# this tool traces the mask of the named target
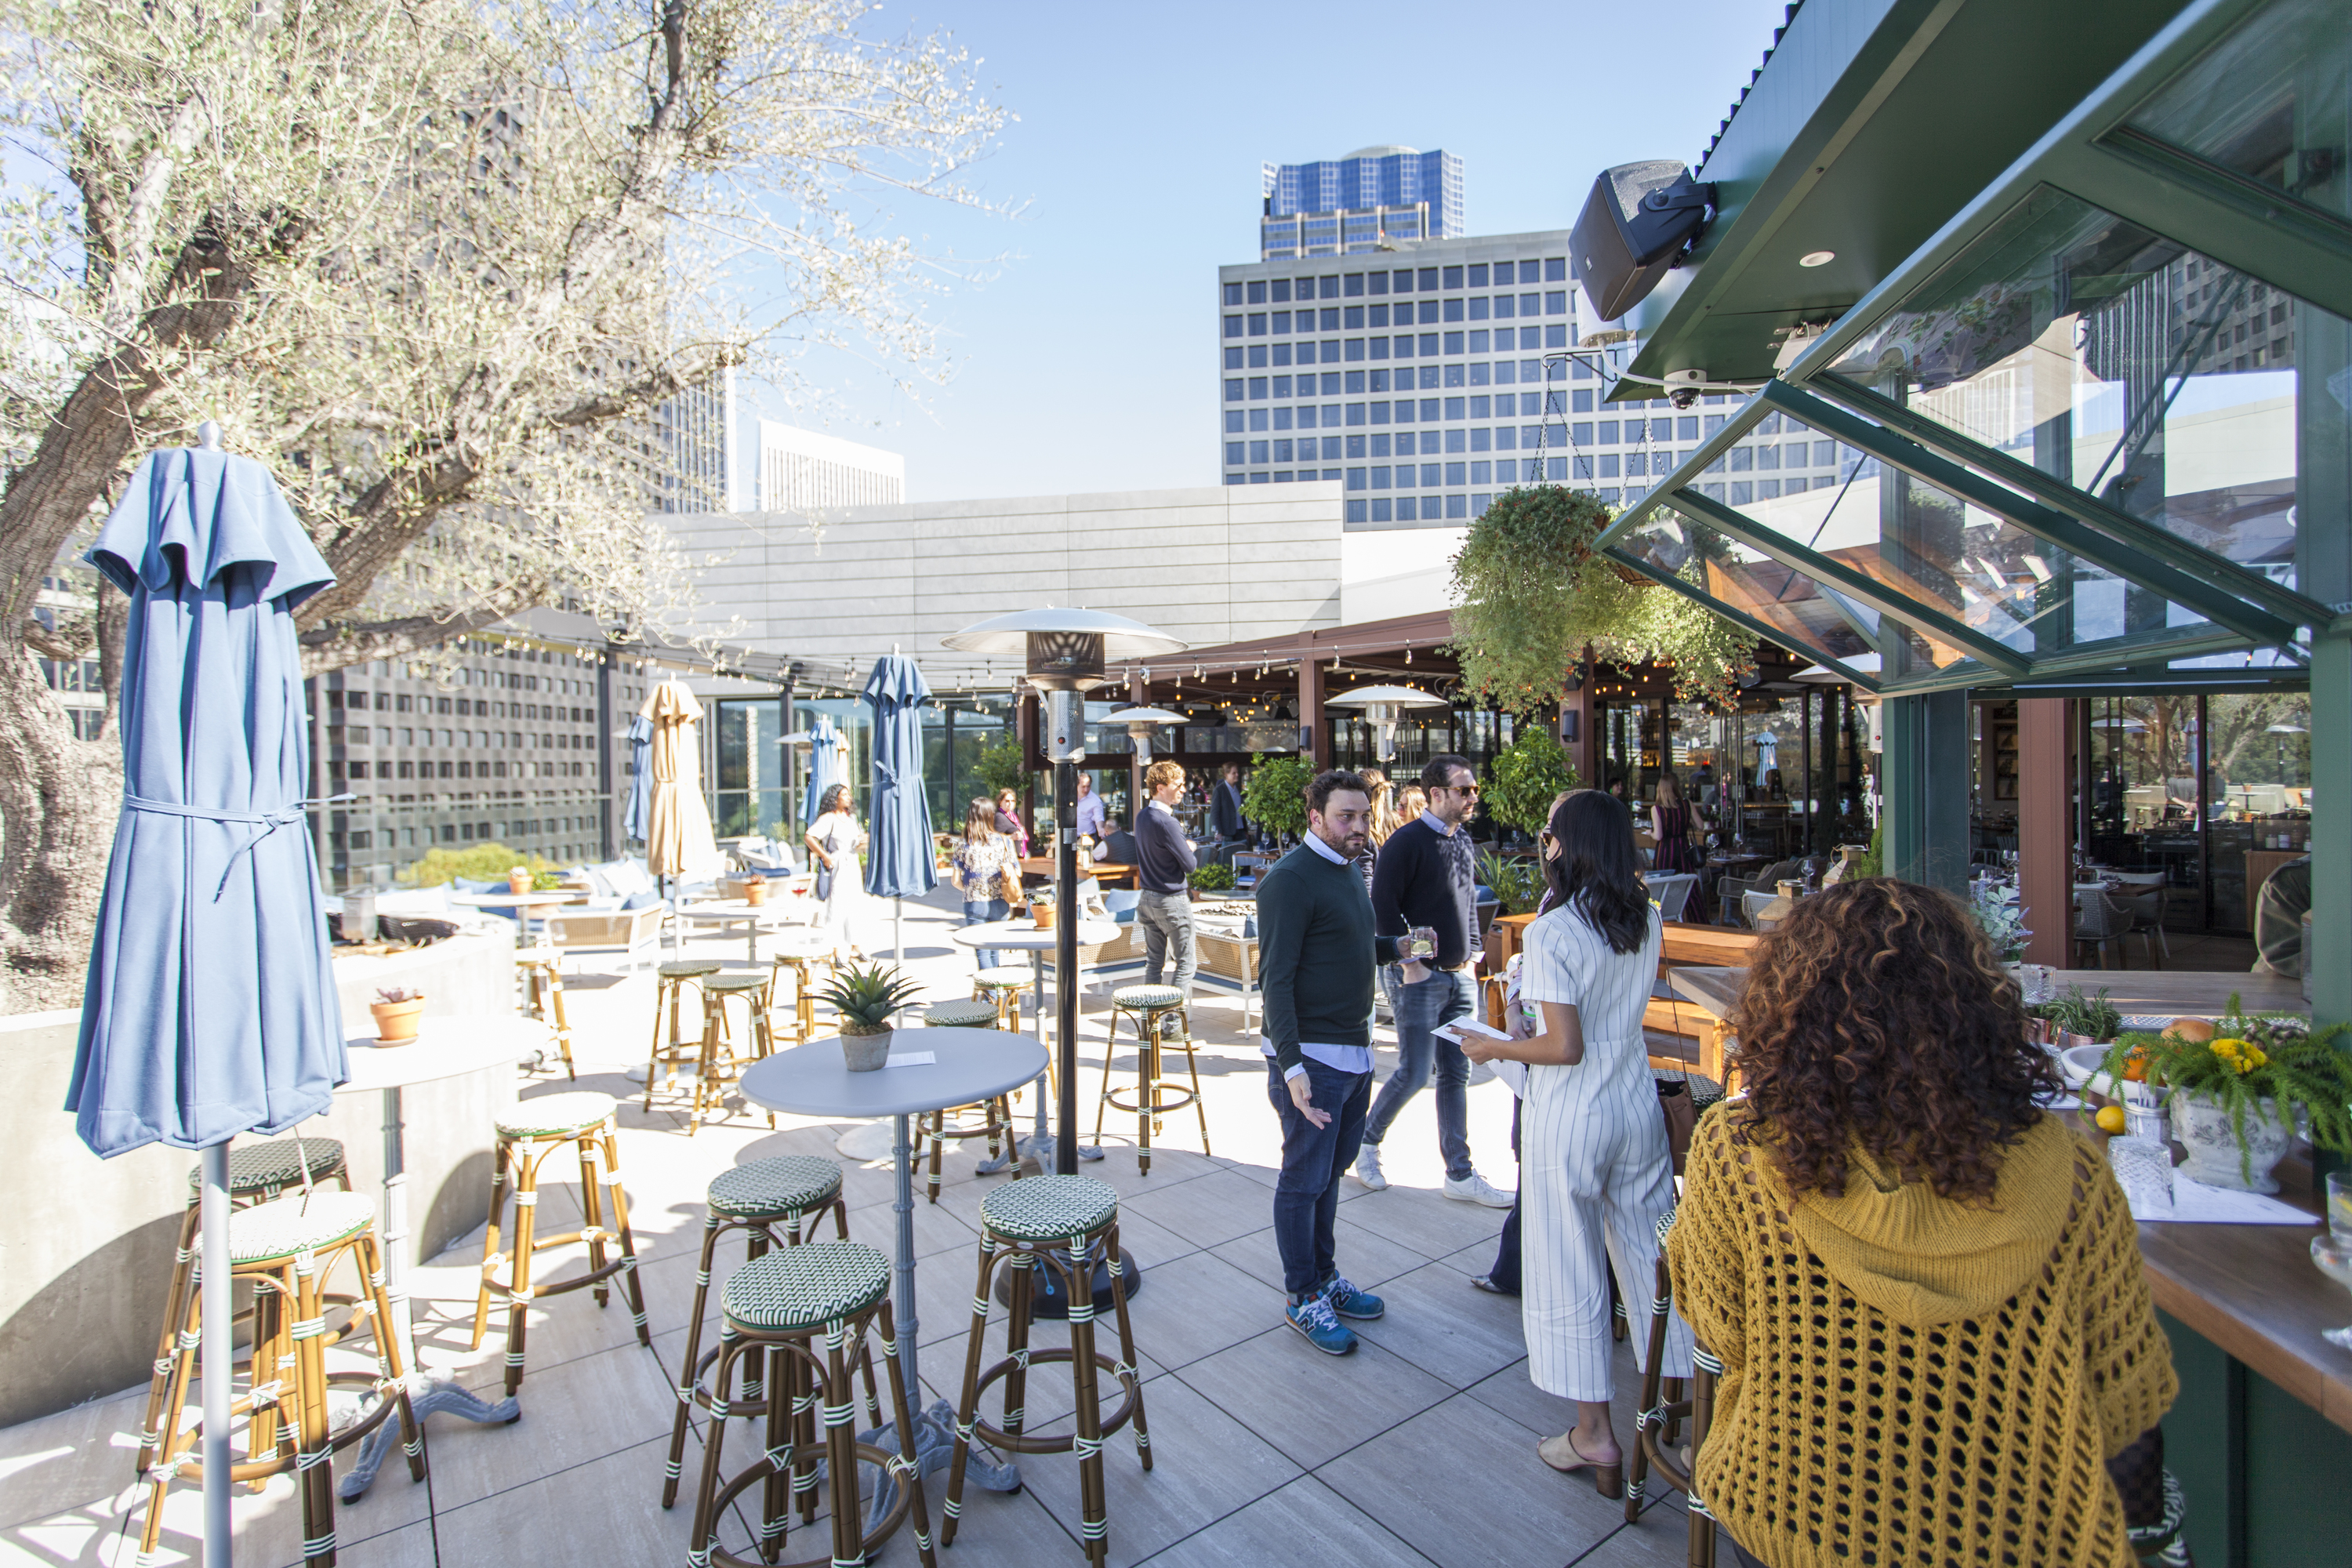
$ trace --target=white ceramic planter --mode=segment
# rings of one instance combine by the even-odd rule
[[[2183,1095],[2175,1099],[2171,1106],[2174,1135],[2187,1151],[2179,1173],[2211,1186],[2268,1194],[2279,1191],[2271,1173],[2290,1147],[2294,1134],[2292,1121],[2281,1118],[2276,1101],[2265,1099],[2249,1110],[2244,1121],[2245,1159],[2242,1163],[2239,1142],[2228,1110],[2214,1103]]]

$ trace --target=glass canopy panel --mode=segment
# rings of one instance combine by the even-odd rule
[[[1657,571],[1681,577],[1721,604],[1770,627],[1790,647],[1823,658],[1849,660],[1880,652],[1878,647],[1813,579],[1678,511],[1662,507],[1648,516],[1617,547]],[[1914,660],[1939,668],[1966,658],[1964,651],[1910,635],[1906,639]]]
[[[1949,429],[2014,457],[2119,509],[2289,587],[2296,585],[2298,451],[2326,451],[2329,465],[2346,465],[2347,406],[2326,384],[2343,371],[2344,320],[2046,185],[2033,193],[1856,342],[1831,367],[1832,374],[1899,402]]]
[[[1839,448],[1838,479],[1772,480],[1766,464],[1791,467],[1790,452],[1818,453],[1830,436],[1783,411],[1760,420],[1748,475],[1732,470],[1739,451],[1727,452],[1724,475],[1707,470],[1699,488],[1775,535],[1849,567],[1914,605],[1931,610],[2027,658],[2126,638],[2149,640],[2208,626],[2202,616],[2040,539],[1997,514],[1916,477],[1885,467],[1852,447]]]
[[[2277,0],[2260,10],[2165,86],[2126,122],[2129,128],[2301,202],[2341,216],[2352,216],[2352,41],[2342,0]]]

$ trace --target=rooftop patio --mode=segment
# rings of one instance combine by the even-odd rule
[[[1340,1560],[1360,1564],[1660,1564],[1684,1562],[1688,1532],[1678,1493],[1655,1497],[1638,1525],[1581,1479],[1553,1475],[1535,1455],[1537,1440],[1569,1426],[1573,1412],[1528,1384],[1517,1303],[1469,1285],[1491,1262],[1502,1212],[1444,1200],[1427,1095],[1408,1107],[1386,1149],[1391,1188],[1377,1194],[1347,1181],[1339,1226],[1340,1268],[1389,1303],[1353,1356],[1328,1359],[1286,1328],[1269,1213],[1279,1142],[1254,1038],[1244,1037],[1239,994],[1205,984],[1194,1014],[1214,1157],[1203,1156],[1189,1112],[1168,1118],[1149,1175],[1138,1173],[1131,1116],[1106,1121],[1107,1159],[1084,1168],[1119,1191],[1124,1244],[1145,1269],[1132,1309],[1156,1468],[1142,1473],[1123,1434],[1106,1443],[1111,1561],[1171,1564]],[[650,1115],[625,1068],[642,1058],[653,1010],[653,976],[580,959],[567,983],[580,1079],[526,1073],[523,1098],[589,1088],[620,1099],[622,1161],[655,1348],[636,1344],[625,1306],[599,1311],[584,1293],[533,1306],[520,1423],[510,1427],[429,1420],[430,1484],[415,1485],[389,1462],[366,1498],[337,1509],[345,1562],[404,1567],[547,1550],[589,1563],[684,1559],[698,1448],[687,1454],[688,1494],[668,1512],[657,1506],[709,1180],[733,1163],[792,1152],[841,1160],[853,1238],[889,1250],[893,1226],[889,1160],[862,1164],[835,1153],[844,1124],[761,1114],[740,1104],[689,1138],[680,1093],[657,1094]],[[144,1387],[0,1431],[0,1563],[128,1565],[135,1559],[146,1489],[131,1483]],[[974,1174],[983,1144],[951,1144],[936,1208],[915,1190],[923,1405],[960,1390],[981,1199],[1003,1178]],[[1077,1466],[1067,1455],[1025,1458],[1019,1493],[970,1490],[950,1563],[1079,1563]],[[480,1228],[411,1275],[423,1368],[497,1400],[504,1344],[497,1331],[468,1352]],[[932,1001],[968,995],[972,957],[947,939],[956,919],[943,893],[907,910],[907,960]],[[290,1476],[235,1500],[240,1563],[298,1563],[301,1512]],[[1508,1187],[1510,1095],[1492,1081],[1470,1091],[1471,1142],[1485,1174]],[[194,1562],[202,1535],[198,1490],[173,1488],[158,1562]],[[1098,1086],[1107,1005],[1092,975],[1081,1026],[1082,1107]],[[1031,1383],[1031,1430],[1069,1430],[1068,1381],[1048,1367]],[[1628,1347],[1618,1346],[1617,1434],[1630,1443],[1639,1382]],[[744,966],[740,934],[688,935],[688,954]],[[579,1224],[573,1190],[551,1182],[542,1229]],[[583,1270],[583,1247],[548,1253],[541,1281]],[[876,1561],[912,1564],[916,1545],[902,1530]],[[740,1552],[753,1537],[740,1509],[721,1543]],[[823,1550],[823,1526],[789,1542],[788,1556]],[[935,1525],[946,1489],[943,1474],[926,1481]],[[741,1264],[740,1244],[721,1252],[717,1279]],[[1056,1343],[1062,1325],[1040,1322],[1034,1343]],[[1394,1065],[1382,1027],[1380,1072]]]

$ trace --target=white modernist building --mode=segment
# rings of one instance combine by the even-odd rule
[[[905,459],[901,455],[770,420],[758,420],[753,509],[762,512],[829,513],[845,508],[897,505],[905,500]]]

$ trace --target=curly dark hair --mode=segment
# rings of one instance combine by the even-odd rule
[[[1795,1194],[1842,1195],[1852,1152],[1857,1147],[1895,1163],[1906,1181],[1925,1180],[1944,1198],[1988,1202],[1994,1191],[2002,1147],[2014,1143],[2039,1118],[2037,1101],[2063,1087],[2049,1056],[2028,1040],[2021,996],[1966,907],[1948,893],[1886,877],[1850,881],[1801,900],[1756,950],[1744,992],[1727,1023],[1739,1039],[1738,1062],[1748,1111],[1734,1136],[1766,1147]]]

